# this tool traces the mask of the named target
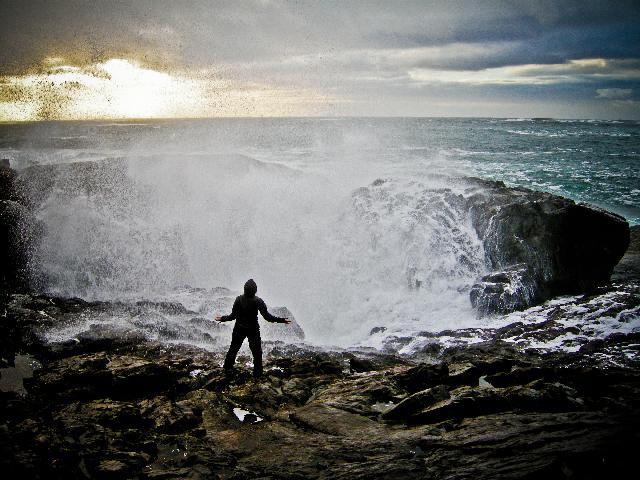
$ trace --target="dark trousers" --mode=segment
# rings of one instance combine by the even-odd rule
[[[262,353],[260,331],[259,329],[253,330],[254,329],[249,330],[236,325],[233,330],[231,344],[225,358],[224,367],[225,370],[230,370],[233,366],[235,362],[237,354],[245,338],[248,338],[249,346],[253,356],[254,369],[253,373],[255,377],[261,376],[263,371],[262,360]]]

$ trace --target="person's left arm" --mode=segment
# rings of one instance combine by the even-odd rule
[[[264,301],[260,299],[258,303],[258,308],[260,313],[264,319],[270,322],[275,323],[281,323],[288,324],[292,322],[287,318],[281,317],[277,317],[269,313]]]

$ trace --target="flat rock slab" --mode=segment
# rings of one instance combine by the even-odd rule
[[[356,435],[368,435],[372,430],[377,432],[381,428],[379,423],[362,416],[355,414],[333,407],[322,404],[310,404],[296,410],[290,414],[291,421],[301,426],[315,431],[333,435],[345,436]]]

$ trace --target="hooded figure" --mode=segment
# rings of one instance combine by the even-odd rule
[[[273,316],[268,311],[265,302],[260,298],[256,296],[257,286],[253,279],[249,279],[244,286],[244,294],[237,297],[234,302],[231,315],[217,316],[216,320],[222,322],[236,320],[229,349],[224,362],[224,369],[229,372],[233,367],[238,352],[245,338],[248,338],[249,346],[253,356],[254,364],[254,377],[262,376],[262,355],[260,331],[257,314],[260,313],[264,319],[270,322],[290,324],[289,319]]]

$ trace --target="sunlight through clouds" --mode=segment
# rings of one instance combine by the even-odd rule
[[[522,2],[450,0],[388,2],[246,1],[191,0],[187,2],[150,0],[89,2],[73,0],[40,1],[6,0],[0,1],[0,28],[3,46],[0,62],[0,120],[253,116],[441,116],[526,116],[535,110],[542,116],[639,118],[640,66],[640,2],[587,2],[576,0]]]
[[[258,84],[235,84],[228,80],[218,78],[212,71],[202,70],[194,74],[163,72],[144,67],[133,61],[114,58],[98,64],[82,67],[66,65],[60,57],[47,57],[42,63],[48,70],[44,73],[5,77],[0,84],[0,120],[80,119],[87,118],[184,118],[222,116],[298,115],[306,113],[308,108],[324,103],[326,98],[304,90],[280,89]]]

